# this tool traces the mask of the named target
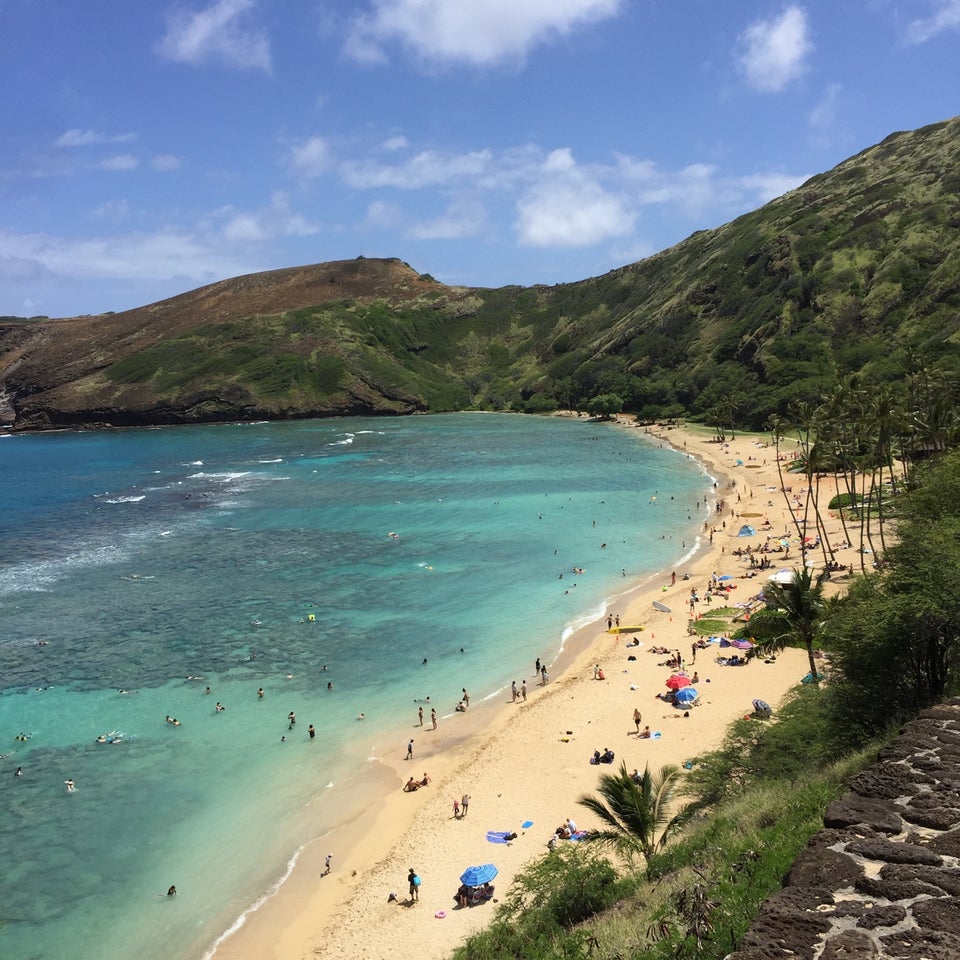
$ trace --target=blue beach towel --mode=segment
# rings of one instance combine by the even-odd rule
[[[486,837],[489,842],[496,843],[507,844],[510,833],[505,831],[488,831]]]

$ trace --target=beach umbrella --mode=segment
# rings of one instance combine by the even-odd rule
[[[673,674],[666,681],[667,687],[674,690],[679,690],[684,687],[688,686],[691,682],[690,678],[681,674]]]
[[[653,605],[654,609],[664,613],[671,613],[671,608],[665,604],[659,601],[653,601]]]
[[[477,887],[489,882],[497,876],[498,872],[498,868],[492,864],[469,866],[460,877],[461,883],[469,887]]]
[[[722,575],[716,579],[720,581],[727,581],[733,578],[732,577],[731,575]]]
[[[731,646],[738,649],[744,650],[748,650],[753,649],[754,646],[755,645],[748,640],[744,639],[737,639],[732,642]]]
[[[675,706],[688,706],[698,699],[699,695],[697,690],[689,685],[676,692]]]

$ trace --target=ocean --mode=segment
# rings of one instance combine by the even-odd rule
[[[476,705],[521,677],[533,684],[533,661],[552,664],[576,629],[606,617],[626,590],[677,564],[695,548],[711,480],[694,460],[621,427],[583,420],[491,414],[461,414],[395,419],[352,419],[0,436],[0,794],[5,815],[0,821],[0,956],[26,960],[163,960],[214,956],[217,941],[283,881],[304,842],[334,829],[385,776],[379,757],[404,755],[420,701],[450,725],[463,687]]]

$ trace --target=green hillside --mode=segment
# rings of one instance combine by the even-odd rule
[[[796,400],[813,400],[852,373],[866,384],[905,381],[922,371],[951,391],[960,362],[960,117],[887,139],[763,207],[716,230],[699,232],[667,251],[593,279],[550,287],[450,288],[396,260],[345,261],[236,278],[126,313],[55,321],[0,320],[0,396],[8,406],[1,414],[20,428],[106,423],[123,424],[435,411],[476,408],[544,411],[560,407],[583,408],[600,395],[617,395],[625,408],[649,419],[677,414],[762,427],[772,414],[785,415]]]

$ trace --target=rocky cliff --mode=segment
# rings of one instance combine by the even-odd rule
[[[960,956],[960,701],[959,697],[926,711],[903,729],[898,739],[880,752],[877,764],[854,778],[847,794],[827,808],[823,829],[813,837],[788,874],[783,890],[767,900],[737,951],[726,960],[770,960],[789,957],[804,960],[863,960],[874,957],[895,960],[957,960]]]

